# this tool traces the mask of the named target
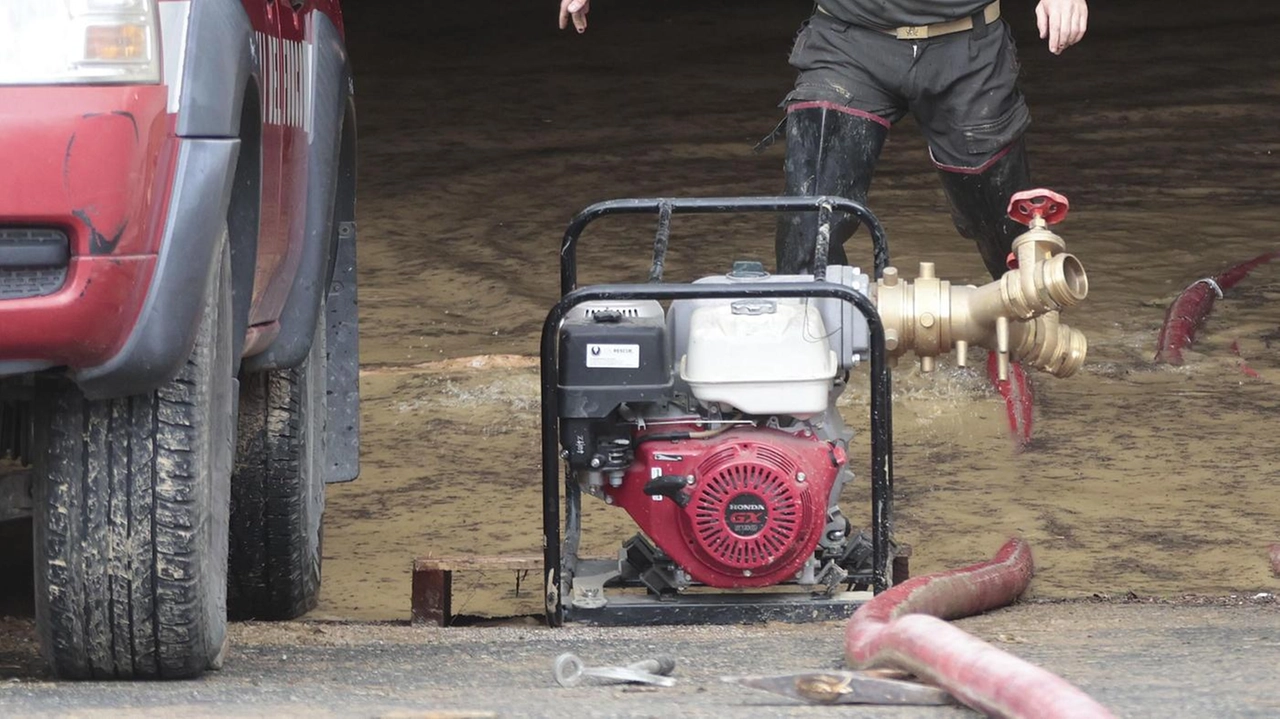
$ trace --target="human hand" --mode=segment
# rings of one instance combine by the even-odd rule
[[[1036,7],[1037,22],[1040,39],[1048,38],[1050,51],[1057,56],[1069,47],[1079,42],[1086,32],[1088,16],[1087,0],[1041,0]]]
[[[587,15],[589,11],[590,0],[561,0],[559,19],[559,28],[563,30],[568,26],[568,22],[571,17],[577,33],[584,33],[587,27]]]

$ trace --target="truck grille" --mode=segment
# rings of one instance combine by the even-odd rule
[[[65,282],[69,264],[69,243],[66,234],[60,230],[41,228],[0,228],[0,301],[49,295],[60,289]]]

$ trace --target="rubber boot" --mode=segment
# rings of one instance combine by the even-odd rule
[[[832,107],[807,107],[789,110],[786,123],[785,196],[832,195],[865,203],[874,169],[889,129],[877,121]],[[777,270],[779,274],[800,274],[812,272],[818,225],[816,212],[782,214],[779,218],[776,239]],[[832,220],[828,265],[848,264],[843,244],[857,229],[860,221],[843,213],[834,213]]]
[[[1013,240],[1028,229],[1007,216],[1008,203],[1013,194],[1031,188],[1030,173],[1023,140],[1019,138],[1010,145],[1006,153],[980,172],[968,173],[940,170],[942,185],[950,203],[953,222],[961,235],[975,241],[985,264],[993,279],[1001,278],[1007,270],[1007,262]]]
[[[985,265],[994,280],[1002,277],[1008,269],[1007,263],[1013,240],[1026,231],[1027,227],[1009,218],[1007,212],[1009,200],[1013,194],[1031,187],[1029,167],[1023,140],[1019,138],[1010,145],[1006,153],[980,172],[964,173],[940,170],[943,188],[949,200],[954,224],[961,235],[976,242]],[[1016,450],[1023,451],[1031,441],[1033,426],[1034,387],[1023,366],[1015,361],[1009,365],[1009,382],[998,381],[996,352],[989,352],[988,368],[991,381],[1006,402],[1010,434]]]

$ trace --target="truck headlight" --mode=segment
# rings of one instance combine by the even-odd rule
[[[3,0],[0,4],[0,84],[158,84],[161,78],[157,19],[155,0]]]

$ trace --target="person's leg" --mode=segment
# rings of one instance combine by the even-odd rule
[[[789,196],[835,195],[865,203],[876,163],[892,123],[903,115],[904,101],[894,90],[897,79],[905,76],[910,57],[909,49],[897,45],[898,41],[818,14],[808,21],[797,38],[790,62],[799,72],[795,87],[783,103],[787,112],[785,122],[786,152],[784,163],[785,194]],[[775,242],[777,270],[780,274],[812,273],[817,233],[817,214],[813,212],[786,213],[779,217]],[[858,229],[858,220],[839,212],[833,217],[828,264],[847,264],[843,243]]]
[[[1010,196],[1030,187],[1030,174],[1022,138],[1031,118],[1017,83],[1018,64],[1014,42],[1007,26],[1001,20],[989,26],[978,25],[973,31],[922,43],[921,61],[913,74],[911,89],[913,111],[929,141],[930,151],[952,209],[952,218],[960,234],[975,241],[988,272],[994,279],[1005,275],[1011,243],[1025,228],[1006,217]],[[1020,448],[1030,438],[1031,415],[1024,410],[1034,402],[1034,387],[1020,362],[1010,366],[1008,383],[992,379],[1007,402],[1011,430]],[[989,373],[997,365],[994,351],[987,356]]]
[[[876,163],[888,133],[887,124],[850,112],[844,107],[830,103],[808,102],[789,106],[786,120],[785,195],[792,196],[834,195],[865,203]],[[779,274],[812,273],[818,225],[817,214],[812,212],[783,214],[779,219],[775,242],[777,265]],[[835,213],[832,223],[828,259],[829,265],[848,264],[843,245],[859,226],[859,220],[844,213]]]
[[[925,134],[959,234],[974,241],[992,278],[1003,276],[1011,243],[1025,228],[1006,217],[1010,196],[1032,186],[1023,136],[1031,117],[1017,83],[1019,68],[1013,38],[1002,20],[991,25],[922,43],[920,60],[911,81],[912,109]]]
[[[1000,278],[1008,269],[1007,262],[1012,243],[1026,228],[1008,217],[1007,210],[1011,195],[1031,187],[1030,174],[1023,140],[1020,136],[1004,149],[1004,153],[978,171],[939,168],[942,185],[949,201],[953,221],[960,235],[975,242],[986,267],[993,278]]]

